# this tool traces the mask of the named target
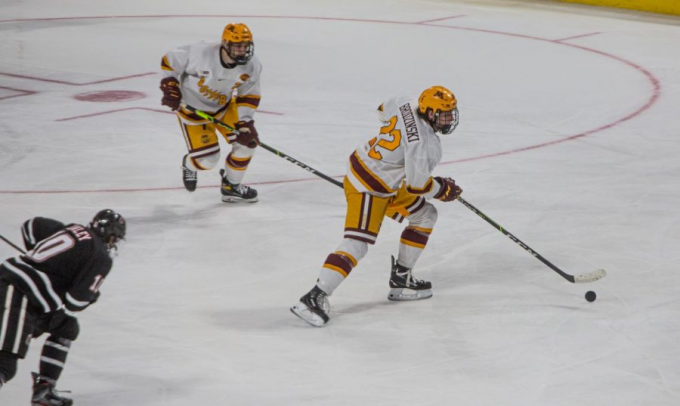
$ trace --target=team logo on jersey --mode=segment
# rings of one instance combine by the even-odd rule
[[[247,74],[243,74],[239,77],[241,81],[247,81],[250,77],[251,76]]]
[[[199,92],[205,97],[210,100],[217,101],[219,105],[225,105],[227,102],[227,96],[216,90],[212,89],[208,86],[204,84],[205,82],[205,77],[201,76],[201,77],[197,84],[199,88]]]
[[[406,128],[407,140],[408,143],[416,142],[420,140],[417,126],[413,111],[409,103],[401,106],[399,109]]]

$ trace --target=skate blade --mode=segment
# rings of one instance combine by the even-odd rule
[[[321,317],[314,313],[310,311],[307,306],[300,302],[292,307],[291,306],[290,311],[301,319],[305,321],[311,325],[317,327],[322,327],[327,323]]]
[[[247,203],[254,203],[258,201],[258,198],[256,197],[252,199],[244,199],[239,197],[227,196],[222,196],[222,202],[229,203],[242,203],[240,202]]]
[[[427,299],[433,296],[431,289],[419,290],[414,290],[403,288],[392,288],[388,295],[388,300],[393,301],[407,301],[420,300]]]

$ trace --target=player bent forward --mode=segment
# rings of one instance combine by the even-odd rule
[[[442,148],[438,134],[451,134],[458,123],[457,101],[452,92],[440,85],[424,90],[418,101],[403,97],[392,98],[379,106],[378,110],[384,125],[380,130],[380,134],[358,148],[350,157],[344,187],[347,203],[344,238],[336,250],[327,257],[314,288],[300,299],[299,303],[291,308],[292,312],[314,326],[320,327],[328,323],[328,298],[367,253],[369,243],[374,245],[385,215],[401,222],[405,217],[410,222],[401,235],[397,262],[393,258],[388,299],[396,301],[425,299],[432,296],[431,283],[416,279],[411,272],[426,245],[437,218],[437,210],[427,199],[435,198],[447,202],[455,200],[462,191],[451,178],[432,177],[431,173],[442,157]]]
[[[241,184],[259,141],[258,134],[255,128],[253,117],[261,99],[260,86],[261,63],[254,53],[253,34],[245,24],[228,24],[223,32],[221,43],[198,43],[177,48],[169,52],[162,58],[161,67],[163,76],[160,87],[163,92],[162,104],[176,111],[189,153],[184,156],[182,166],[184,187],[192,193],[197,187],[197,171],[211,170],[220,160],[220,148],[216,131],[220,132],[232,148],[226,158],[222,178],[221,194],[224,202],[257,202],[257,190]],[[235,135],[222,128],[211,123],[183,107],[183,103],[211,115],[238,130],[239,134]]]
[[[8,259],[0,265],[0,387],[15,376],[18,360],[26,356],[30,340],[45,333],[49,334],[42,349],[39,374],[33,373],[32,406],[72,406],[72,400],[59,395],[55,388],[67,358],[71,343],[79,336],[79,326],[77,318],[66,313],[64,309],[74,312],[81,311],[98,300],[100,293],[100,288],[112,267],[112,256],[117,253],[119,243],[126,235],[126,221],[120,214],[108,209],[99,211],[87,227],[77,224],[65,225],[58,221],[46,218],[36,217],[25,222],[22,227],[24,243],[28,252]]]

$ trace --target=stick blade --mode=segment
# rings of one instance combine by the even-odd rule
[[[574,277],[574,283],[589,283],[594,282],[603,278],[607,275],[605,269],[598,269],[594,271],[586,274],[579,275]]]

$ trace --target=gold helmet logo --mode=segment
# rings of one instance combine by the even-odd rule
[[[425,114],[429,107],[433,112],[444,111],[452,111],[457,108],[457,100],[454,94],[446,88],[442,86],[434,86],[427,89],[421,93],[418,104],[420,113]]]
[[[253,38],[252,33],[246,24],[240,23],[235,24],[228,24],[225,28],[222,35],[222,41],[234,43],[252,42]]]

